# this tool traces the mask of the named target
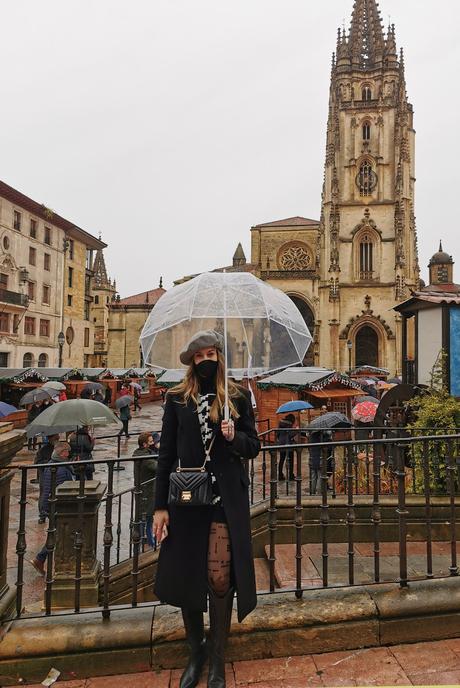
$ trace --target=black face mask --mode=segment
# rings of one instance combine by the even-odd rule
[[[202,361],[196,365],[196,370],[198,375],[201,380],[205,380],[209,381],[214,378],[217,372],[218,362],[210,359],[207,359]]]

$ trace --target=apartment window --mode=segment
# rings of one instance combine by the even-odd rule
[[[50,271],[51,267],[51,255],[46,253],[44,255],[44,270],[49,271]]]
[[[70,239],[68,244],[69,248],[69,259],[72,260],[73,260],[74,256],[74,240]]]
[[[30,222],[30,237],[35,238],[37,237],[37,222],[35,219],[31,219]]]
[[[14,314],[13,319],[13,330],[12,330],[14,334],[17,334],[19,329],[20,319],[20,318],[18,314]]]
[[[40,331],[40,336],[45,337],[49,337],[50,335],[50,321],[47,319],[40,319],[40,326],[39,333]]]
[[[97,294],[94,298],[94,302],[96,306],[97,305],[99,304],[99,297]]]
[[[73,287],[73,269],[74,268],[70,267],[68,269],[68,287],[71,288]]]
[[[13,213],[13,228],[16,230],[20,231],[21,229],[21,213],[18,211],[14,210]]]
[[[28,297],[30,301],[35,301],[35,283],[31,281],[29,281],[27,286],[28,290]]]
[[[8,289],[8,275],[3,273],[0,273],[0,289]]]
[[[0,331],[3,332],[9,332],[10,318],[10,314],[8,313],[4,312],[0,313]]]
[[[71,307],[73,303],[73,296],[71,295],[67,295],[67,306]]]
[[[42,303],[48,305],[50,304],[50,286],[46,285],[43,285],[42,299]]]
[[[29,352],[24,354],[23,359],[23,368],[28,368],[33,367],[33,354]]]
[[[33,317],[26,316],[24,319],[24,334],[27,335],[35,335],[35,318]]]
[[[84,347],[89,347],[90,343],[90,332],[89,328],[84,328]]]
[[[85,301],[84,306],[84,319],[88,321],[90,320],[90,303],[89,301]]]
[[[9,359],[9,353],[7,352],[0,352],[0,367],[8,367]]]
[[[47,367],[48,361],[48,356],[44,353],[43,353],[39,355],[38,360],[38,367]]]
[[[32,247],[29,247],[29,264],[35,266],[36,264],[36,249]]]
[[[49,227],[45,227],[44,230],[44,243],[48,245],[51,245],[51,230]]]

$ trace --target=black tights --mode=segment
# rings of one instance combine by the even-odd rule
[[[224,597],[230,588],[231,568],[231,550],[229,533],[227,523],[212,522],[210,529],[208,549],[208,580],[209,586],[215,594],[220,597]]]

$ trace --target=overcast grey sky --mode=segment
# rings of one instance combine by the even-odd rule
[[[353,0],[123,0],[2,0],[0,178],[94,234],[100,231],[107,244],[106,263],[123,296],[156,287],[161,274],[167,287],[178,276],[229,264],[239,240],[250,258],[250,227],[255,224],[296,215],[319,218],[330,69],[337,27],[350,21]],[[457,0],[381,0],[380,9],[386,26],[389,14],[396,25],[398,45],[405,48],[409,100],[414,104],[417,135],[417,218],[421,263],[425,277],[427,262],[442,237],[445,249],[460,259],[459,220],[457,216],[460,100],[458,86],[460,5]]]

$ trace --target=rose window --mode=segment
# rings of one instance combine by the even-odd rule
[[[284,270],[295,270],[300,271],[309,269],[311,267],[312,259],[307,247],[301,244],[291,245],[284,249],[281,254],[279,260],[280,268]]]

